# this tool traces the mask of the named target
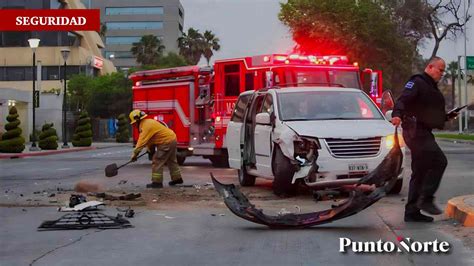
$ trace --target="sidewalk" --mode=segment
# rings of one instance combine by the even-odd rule
[[[71,143],[69,143],[70,147],[71,148],[61,149],[62,143],[58,143],[58,150],[49,150],[29,151],[31,144],[25,144],[26,148],[22,153],[0,153],[0,159],[12,159],[28,157],[37,156],[44,156],[63,153],[83,151],[90,150],[100,149],[104,149],[114,147],[128,147],[132,148],[132,143],[127,143],[105,142],[93,142],[91,147],[73,147]]]

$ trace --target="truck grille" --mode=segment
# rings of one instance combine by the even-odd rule
[[[333,138],[325,139],[325,141],[330,152],[333,156],[343,158],[350,158],[371,157],[375,156],[379,153],[380,149],[381,141],[381,137],[372,137],[374,138],[356,139],[358,140],[350,139],[337,139]]]

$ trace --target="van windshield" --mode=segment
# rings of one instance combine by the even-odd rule
[[[319,85],[336,86],[350,88],[355,88],[362,89],[359,80],[359,75],[357,71],[345,70],[323,69],[296,68],[290,69],[285,69],[285,79],[284,83],[290,85],[298,86],[311,85]]]
[[[384,119],[375,105],[363,92],[333,91],[313,91],[295,92],[288,91],[278,93],[278,107],[280,120],[285,121],[323,120],[357,120]]]

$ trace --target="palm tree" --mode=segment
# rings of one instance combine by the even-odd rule
[[[447,78],[451,79],[451,83],[452,88],[451,93],[451,100],[452,100],[451,104],[451,108],[454,108],[455,106],[455,83],[457,78],[458,66],[458,62],[454,61],[452,61],[452,62],[448,64],[447,71],[445,78]]]
[[[101,23],[100,30],[99,34],[102,39],[105,39],[107,31],[107,27],[105,23]]]
[[[207,61],[207,65],[209,65],[210,61],[210,59],[213,55],[213,51],[219,51],[220,49],[219,38],[216,37],[212,32],[213,31],[206,30],[203,35],[204,41],[204,49],[203,54]]]
[[[155,64],[158,60],[163,54],[165,47],[162,43],[161,39],[160,39],[153,35],[144,35],[139,42],[133,44],[131,51],[136,57],[136,61],[142,65],[150,65]]]
[[[183,36],[178,38],[179,54],[186,58],[189,64],[195,65],[198,64],[203,53],[204,42],[202,34],[197,30],[192,27],[188,29],[187,34],[183,32]]]

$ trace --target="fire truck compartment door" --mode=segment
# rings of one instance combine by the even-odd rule
[[[232,168],[236,169],[240,169],[242,164],[241,142],[242,131],[243,123],[241,122],[229,121],[226,134],[225,143],[228,151],[229,165]]]
[[[270,125],[256,124],[254,135],[254,139],[256,160],[256,168],[260,175],[270,177],[272,176],[271,159],[272,144],[271,138],[272,126]]]

